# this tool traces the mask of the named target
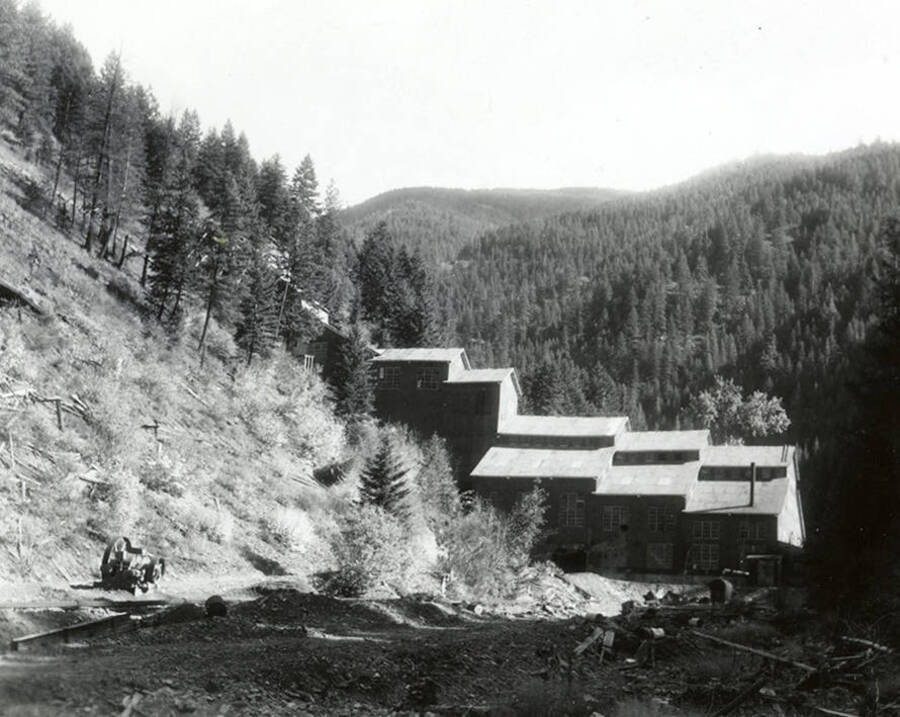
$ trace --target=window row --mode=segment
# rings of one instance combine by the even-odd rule
[[[423,367],[417,369],[415,374],[416,388],[422,390],[438,390],[441,382],[441,374],[439,369],[434,367]],[[394,366],[384,366],[377,369],[378,388],[385,390],[396,390],[400,389],[400,379],[401,371],[400,367]]]
[[[751,479],[751,469],[749,466],[739,467],[705,466],[700,471],[699,480],[727,480],[736,481],[740,480],[749,482]],[[759,481],[769,481],[778,478],[786,477],[786,467],[757,467],[756,472],[756,479]]]

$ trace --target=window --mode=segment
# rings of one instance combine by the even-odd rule
[[[629,514],[627,506],[619,505],[604,505],[602,511],[602,530],[605,532],[613,532],[617,531],[623,526],[627,526]]]
[[[675,513],[673,509],[663,506],[649,506],[647,514],[648,530],[651,533],[664,533],[673,531],[675,527]]]
[[[694,539],[717,541],[720,539],[721,525],[719,521],[709,521],[704,520],[694,522],[692,534]]]
[[[431,367],[417,368],[416,375],[416,385],[417,389],[426,390],[437,390],[439,385],[439,380],[438,369]]]
[[[673,565],[673,543],[648,543],[647,550],[647,569],[671,569]]]
[[[765,523],[758,521],[742,521],[739,525],[739,539],[743,541],[766,541]]]
[[[714,571],[719,569],[719,545],[715,543],[698,543],[693,545],[691,549],[692,559],[695,568],[704,571]]]
[[[585,523],[585,499],[583,495],[575,493],[562,493],[560,503],[560,527],[582,527]]]
[[[379,387],[383,389],[392,390],[400,389],[399,388],[400,367],[382,367],[379,372]]]

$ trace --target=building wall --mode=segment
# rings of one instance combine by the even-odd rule
[[[591,499],[595,486],[595,478],[558,478],[521,477],[499,478],[472,477],[472,485],[477,494],[501,510],[509,511],[520,497],[533,489],[536,483],[547,492],[546,526],[549,532],[546,543],[551,546],[590,543],[595,532],[595,517],[591,511]]]
[[[718,573],[727,568],[739,570],[746,568],[745,555],[776,552],[778,548],[777,539],[777,521],[775,516],[738,514],[692,514],[684,517],[681,526],[681,535],[685,551],[683,557],[683,568],[690,572],[701,572]],[[715,554],[716,560],[711,560]]]
[[[447,362],[398,362],[373,362],[373,372],[375,380],[375,410],[380,417],[388,421],[405,423],[425,435],[442,434],[446,397],[443,387],[451,367]],[[420,381],[427,372],[428,380],[423,386]]]
[[[444,400],[439,434],[445,437],[456,460],[462,488],[469,489],[468,476],[491,446],[497,431],[500,385],[495,383],[447,383],[443,388]]]
[[[592,512],[597,528],[593,543],[589,548],[588,567],[597,570],[627,570],[641,572],[679,572],[682,566],[680,558],[685,550],[679,527],[684,503],[682,496],[603,496],[593,496]]]

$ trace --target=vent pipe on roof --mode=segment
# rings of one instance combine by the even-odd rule
[[[756,464],[751,462],[750,469],[750,492],[749,503],[750,507],[753,507],[755,502],[756,468]]]

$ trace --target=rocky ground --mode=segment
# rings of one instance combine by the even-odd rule
[[[607,618],[588,610],[597,600],[561,579],[544,577],[545,590],[503,605],[452,604],[430,596],[345,601],[309,592],[306,585],[289,580],[226,591],[227,616],[207,617],[202,601],[188,601],[132,617],[134,631],[5,653],[0,660],[0,713],[7,715],[262,715],[267,714],[354,715],[422,714],[461,715],[603,715],[610,717],[719,714],[772,715],[847,714],[900,714],[900,671],[891,647],[861,635],[823,635],[816,617],[776,591],[746,592],[726,607],[700,602],[701,593],[666,597],[661,590],[628,605],[627,614]],[[98,616],[102,611],[3,610],[3,635]]]

